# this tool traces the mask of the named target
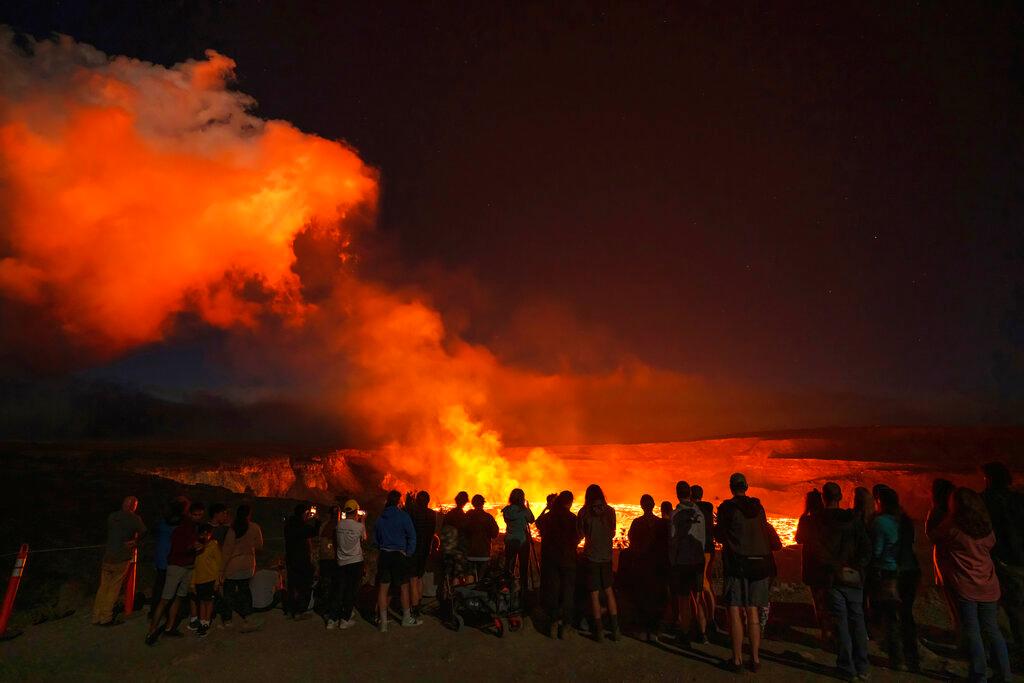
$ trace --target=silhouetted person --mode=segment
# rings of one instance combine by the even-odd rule
[[[658,622],[664,602],[665,585],[664,574],[661,569],[667,555],[667,549],[662,543],[664,520],[654,514],[655,501],[651,495],[645,493],[640,500],[642,515],[632,521],[628,531],[629,551],[633,558],[634,566],[636,571],[633,584],[633,596],[639,612],[639,620],[648,641],[655,640],[657,636]]]
[[[889,487],[879,487],[876,500],[876,513],[871,521],[869,534],[872,542],[872,559],[869,565],[869,598],[872,611],[880,620],[883,632],[881,647],[888,656],[891,667],[897,670],[907,670],[907,657],[904,651],[900,613],[899,571],[901,536],[901,512],[897,493]]]
[[[466,515],[464,530],[467,559],[472,563],[478,579],[482,576],[483,571],[490,560],[491,554],[491,541],[499,536],[499,528],[496,521],[492,515],[484,509],[485,499],[481,494],[475,494],[471,500],[472,508]]]
[[[662,519],[669,520],[671,517],[674,507],[670,501],[666,500],[662,501],[659,507],[660,515]]]
[[[945,582],[956,597],[971,663],[969,681],[987,681],[986,639],[991,649],[992,665],[998,680],[1011,680],[1012,676],[1006,644],[997,622],[1000,585],[991,555],[996,542],[987,508],[981,496],[968,488],[957,488],[953,495],[949,515],[928,534],[932,541],[940,547],[943,563],[940,568]]]
[[[315,599],[315,608],[325,621],[325,626],[330,627],[330,606],[336,602],[338,589],[336,553],[336,537],[337,525],[341,512],[339,506],[331,506],[322,520],[318,519],[315,527],[315,539],[314,544],[316,559],[317,587]]]
[[[945,520],[949,513],[949,502],[956,487],[951,481],[939,478],[933,481],[932,488],[932,506],[926,518],[925,525],[926,534],[929,535]],[[961,639],[961,628],[959,614],[959,607],[955,596],[946,585],[940,569],[949,559],[939,556],[943,551],[939,545],[933,545],[933,567],[936,586],[940,589],[947,605],[952,626],[959,643]]]
[[[420,617],[420,603],[422,599],[422,580],[438,528],[437,513],[429,508],[430,494],[426,491],[419,491],[416,495],[413,504],[406,509],[412,520],[416,535],[416,547],[411,559],[410,576],[410,594],[411,610],[414,616]]]
[[[918,641],[918,630],[913,608],[922,578],[922,573],[916,551],[916,529],[913,521],[902,507],[899,507],[897,498],[897,505],[899,509],[899,543],[897,555],[898,571],[898,593],[899,597],[898,612],[903,653],[906,664],[909,669],[916,672],[920,670],[920,655]]]
[[[242,632],[258,629],[261,624],[251,619],[253,611],[253,599],[250,583],[256,572],[256,555],[263,547],[264,541],[261,527],[251,520],[251,507],[244,504],[238,507],[225,539],[223,551],[223,564],[221,571],[224,601],[229,609],[224,625],[230,625],[233,613],[237,613],[243,620]]]
[[[806,532],[815,541],[805,545],[803,550],[812,556],[812,565],[819,568],[827,582],[826,601],[837,643],[837,669],[849,680],[867,680],[869,675],[868,643],[863,594],[867,567],[871,557],[870,541],[860,517],[851,510],[841,509],[842,491],[838,484],[830,481],[824,485],[821,493],[825,509],[817,513],[813,513],[805,523]]]
[[[293,513],[286,521],[284,528],[286,574],[286,598],[285,611],[295,620],[310,618],[308,611],[310,602],[315,571],[312,561],[312,545],[314,534],[312,523],[313,514],[309,504],[301,503],[295,506]]]
[[[506,524],[505,543],[505,569],[511,578],[516,566],[518,566],[521,595],[525,600],[529,576],[529,561],[532,542],[529,526],[536,521],[525,497],[525,492],[519,488],[515,488],[510,493],[508,505],[502,509],[502,515]]]
[[[196,553],[202,548],[198,538],[198,525],[205,515],[205,506],[199,502],[189,505],[186,515],[172,533],[169,553],[166,579],[161,599],[153,615],[145,642],[149,645],[154,645],[161,634],[160,629],[161,618],[168,613],[163,635],[171,637],[179,637],[183,635],[177,629],[177,617],[181,600],[188,598]]]
[[[798,521],[795,541],[801,545],[801,579],[810,590],[816,618],[821,632],[822,645],[827,648],[832,641],[831,619],[828,607],[827,594],[832,581],[832,574],[830,568],[822,562],[821,546],[821,526],[819,517],[825,508],[821,491],[815,489],[808,492],[805,499],[805,508]]]
[[[711,584],[711,571],[713,564],[715,546],[713,534],[714,520],[714,507],[712,503],[703,500],[704,491],[702,486],[696,484],[691,486],[691,498],[705,516],[706,528],[706,542],[704,552],[704,565],[702,602],[708,625],[708,629],[712,630],[715,619],[716,605],[716,596]]]
[[[590,598],[595,641],[603,642],[604,634],[600,598],[604,594],[608,608],[612,640],[618,640],[620,636],[617,605],[613,585],[612,562],[612,548],[616,527],[616,514],[614,509],[607,504],[602,489],[596,484],[591,484],[586,490],[584,504],[578,515],[579,530],[585,541],[583,555],[586,575],[585,582]]]
[[[679,502],[673,513],[670,524],[669,556],[670,560],[670,589],[677,603],[679,616],[679,641],[684,647],[689,645],[692,634],[694,615],[698,624],[697,639],[706,644],[706,617],[700,597],[703,591],[704,557],[708,527],[704,513],[691,499],[691,487],[686,481],[679,481],[676,486],[676,494]]]
[[[1024,655],[1024,496],[1012,489],[1012,475],[1004,463],[992,462],[983,466],[986,483],[982,496],[989,513],[996,541],[991,553],[1001,588],[1000,602],[1006,613],[1018,655]]]
[[[459,491],[454,499],[455,505],[443,515],[439,534],[442,551],[447,557],[451,558],[465,551],[465,538],[463,533],[466,519],[466,513],[464,509],[469,500],[468,492]]]
[[[409,582],[409,560],[415,551],[416,545],[416,533],[411,519],[405,511],[398,507],[402,495],[396,490],[392,490],[387,495],[385,507],[377,521],[374,528],[375,541],[380,551],[377,564],[378,604],[378,624],[380,632],[388,632],[388,608],[390,584],[395,583],[400,584],[400,599],[403,616],[401,624],[407,627],[418,626],[423,622],[411,614]]]
[[[138,539],[146,530],[145,524],[135,512],[138,506],[138,499],[134,496],[127,496],[122,502],[120,510],[111,513],[107,519],[107,536],[100,576],[100,585],[96,594],[92,616],[92,624],[103,626],[113,626],[120,622],[115,621],[113,611],[122,590],[122,586],[127,575],[132,554],[138,543]]]
[[[577,548],[580,538],[577,516],[570,510],[573,500],[573,494],[567,490],[558,495],[554,504],[538,518],[536,523],[541,535],[541,565],[544,607],[549,619],[549,637],[564,639],[572,634],[573,602],[576,582]]]
[[[740,472],[730,476],[729,484],[733,497],[723,502],[718,509],[714,534],[723,547],[723,588],[721,600],[728,609],[733,656],[728,666],[735,672],[742,671],[742,648],[744,636],[744,617],[751,648],[751,669],[757,671],[760,667],[759,651],[761,638],[759,608],[768,606],[770,599],[770,586],[772,567],[770,540],[767,530],[768,524],[765,511],[759,500],[746,495],[748,488],[746,477]]]

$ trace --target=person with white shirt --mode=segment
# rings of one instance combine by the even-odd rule
[[[355,625],[354,612],[355,599],[363,577],[364,563],[362,543],[367,539],[365,524],[365,513],[359,510],[358,502],[350,499],[345,504],[337,523],[336,536],[336,555],[338,567],[337,579],[339,584],[336,601],[330,606],[327,625],[328,629],[346,629]]]

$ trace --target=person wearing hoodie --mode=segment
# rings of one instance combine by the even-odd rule
[[[733,473],[728,483],[734,496],[720,504],[714,529],[715,538],[722,544],[723,570],[724,579],[721,601],[727,608],[730,621],[730,633],[733,655],[728,667],[735,672],[743,671],[742,650],[744,635],[744,617],[750,642],[751,660],[750,668],[755,672],[760,669],[760,647],[761,633],[759,608],[768,606],[770,598],[770,587],[772,568],[771,549],[765,510],[758,499],[747,496],[748,485],[744,473]]]
[[[992,550],[997,543],[987,508],[981,496],[975,491],[962,487],[956,489],[951,499],[950,512],[942,522],[928,533],[931,540],[941,549],[944,560],[941,568],[943,579],[956,598],[970,658],[970,681],[987,681],[987,663],[985,641],[989,644],[995,676],[993,680],[1012,681],[1007,645],[998,625],[998,601],[1001,595],[1001,588],[992,557]]]
[[[632,585],[633,600],[639,613],[639,620],[647,641],[652,642],[657,639],[658,621],[664,607],[667,584],[667,573],[662,568],[668,561],[667,536],[664,532],[667,527],[666,521],[654,514],[655,500],[650,494],[643,494],[640,500],[640,506],[643,514],[632,521],[628,531],[629,553],[634,557],[635,575]],[[622,569],[624,554],[620,558],[620,573]]]
[[[672,515],[670,523],[669,555],[671,592],[678,605],[679,623],[679,641],[684,647],[689,645],[695,614],[699,628],[697,636],[700,643],[708,643],[706,632],[707,622],[700,597],[703,591],[704,555],[708,527],[704,513],[691,499],[691,486],[685,481],[678,481],[676,487],[676,494],[679,502]]]
[[[387,495],[385,506],[374,527],[374,539],[380,551],[377,562],[379,630],[383,633],[388,631],[388,609],[390,585],[394,582],[400,583],[400,598],[402,610],[402,626],[410,627],[422,624],[421,620],[412,615],[410,606],[409,569],[409,560],[416,550],[416,532],[411,518],[405,511],[398,507],[402,497],[400,491],[392,490]]]
[[[876,513],[870,521],[869,531],[873,551],[869,569],[869,603],[872,613],[881,623],[883,634],[881,646],[888,657],[890,666],[896,670],[907,670],[906,658],[903,647],[902,624],[900,620],[899,570],[900,522],[901,513],[897,492],[885,486],[877,487],[875,502]]]
[[[868,680],[870,674],[867,631],[863,605],[863,589],[866,569],[871,557],[870,541],[861,519],[854,511],[839,508],[843,490],[834,482],[827,482],[821,490],[824,508],[805,521],[805,538],[813,537],[814,541],[805,544],[803,550],[810,555],[810,563],[815,569],[814,582],[822,581],[826,586],[825,599],[837,643],[837,668],[846,679],[852,681]]]
[[[616,528],[616,511],[606,503],[602,489],[596,484],[592,484],[586,489],[584,504],[578,515],[578,526],[580,535],[585,539],[583,554],[586,577],[586,589],[590,596],[595,641],[602,642],[604,637],[600,599],[602,592],[606,598],[611,628],[611,640],[618,640],[621,634],[618,619],[617,603],[613,587],[612,562],[612,546]]]
[[[525,492],[520,488],[515,488],[510,493],[508,505],[502,509],[502,515],[506,524],[505,545],[505,570],[511,577],[516,566],[518,566],[521,596],[525,597],[528,586],[529,570],[529,561],[531,549],[531,537],[529,529],[530,524],[535,523],[535,518],[525,498]]]

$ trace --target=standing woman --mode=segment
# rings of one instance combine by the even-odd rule
[[[932,506],[926,518],[925,526],[926,532],[930,537],[932,533],[949,515],[949,503],[956,486],[951,481],[944,479],[934,479],[932,487]],[[946,602],[952,627],[959,643],[961,639],[961,627],[958,607],[955,595],[946,585],[940,568],[947,564],[949,560],[943,548],[936,544],[933,548],[933,564],[935,584],[939,587]]]
[[[336,542],[335,536],[341,511],[339,506],[332,506],[329,510],[326,518],[319,524],[315,547],[317,558],[318,581],[315,607],[317,612],[324,618],[327,628],[333,628],[329,616],[330,607],[336,602],[337,580]]]
[[[882,649],[888,656],[891,668],[904,671],[906,667],[901,634],[899,584],[900,511],[898,496],[894,490],[885,487],[878,489],[878,497],[875,501],[877,513],[871,521],[870,536],[873,551],[868,570],[870,602],[873,611],[883,627]]]
[[[586,587],[590,597],[595,641],[602,642],[604,637],[600,599],[602,592],[606,598],[613,640],[618,640],[621,634],[618,619],[617,603],[613,587],[612,564],[612,546],[616,528],[616,511],[606,503],[602,489],[596,484],[592,484],[586,489],[584,504],[578,514],[578,525],[580,534],[585,540],[583,555],[585,561]]]
[[[532,541],[529,526],[536,520],[526,500],[524,491],[520,488],[516,488],[511,491],[508,501],[508,505],[503,508],[501,512],[506,525],[505,542],[505,570],[511,577],[517,563],[519,570],[519,579],[521,596],[524,600],[528,586],[529,570],[529,561]]]
[[[806,494],[804,511],[798,521],[795,541],[801,546],[801,577],[803,582],[809,588],[817,622],[820,628],[822,645],[826,648],[833,640],[832,622],[828,609],[828,591],[832,583],[831,570],[820,561],[822,554],[822,523],[821,516],[824,510],[824,503],[821,491],[816,488]]]
[[[1007,647],[997,621],[998,603],[1001,592],[991,555],[995,540],[988,511],[981,496],[973,490],[961,487],[956,489],[952,496],[949,513],[944,520],[928,533],[943,559],[941,570],[944,583],[955,597],[971,661],[969,681],[986,681],[987,663],[984,639],[988,640],[994,660],[992,664],[998,680],[1012,680]]]
[[[243,631],[252,630],[259,626],[248,622],[253,610],[252,599],[249,582],[255,573],[256,565],[256,554],[263,546],[263,535],[259,525],[251,521],[251,507],[243,504],[237,508],[234,520],[226,536],[222,554],[223,560],[221,579],[224,600],[230,611],[227,619],[223,621],[225,627],[230,626],[231,622],[230,614],[237,613],[243,620]]]

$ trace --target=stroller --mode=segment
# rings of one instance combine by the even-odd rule
[[[521,596],[518,582],[504,570],[504,560],[500,557],[476,569],[470,567],[463,553],[453,548],[451,552],[445,552],[442,558],[443,571],[439,594],[441,620],[444,625],[457,632],[465,625],[492,630],[499,638],[507,631],[517,632],[523,627]]]

